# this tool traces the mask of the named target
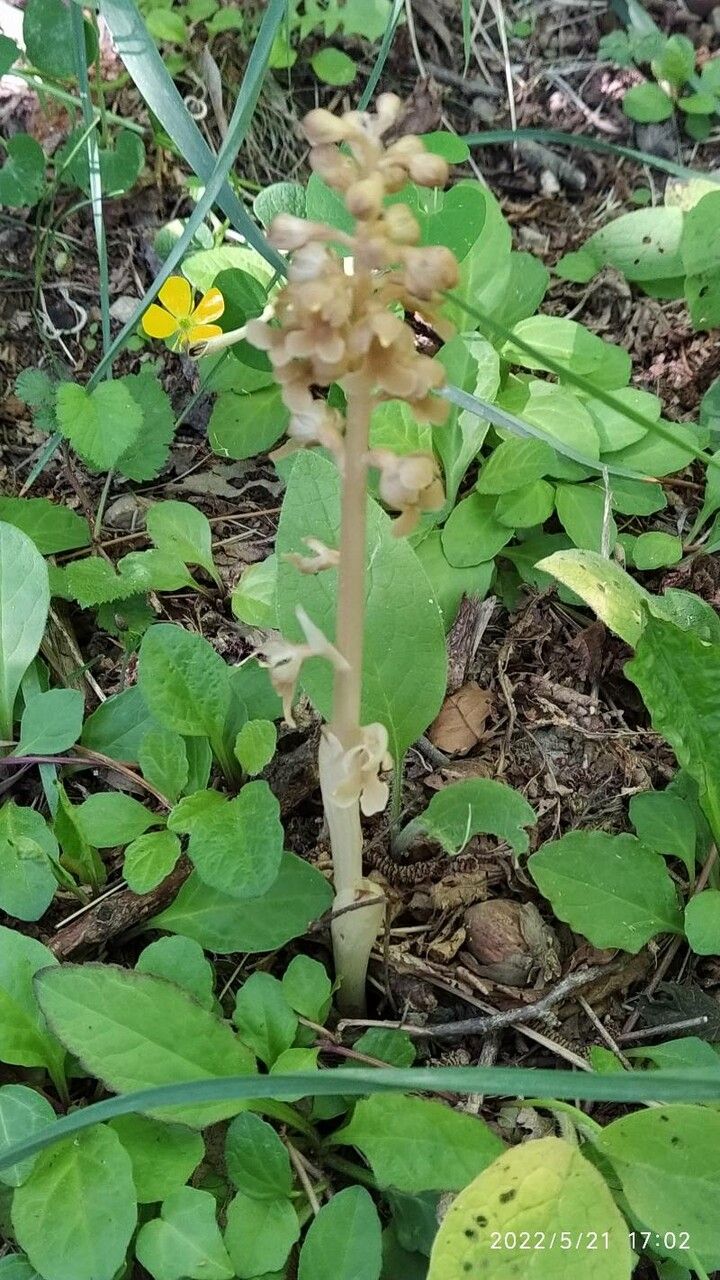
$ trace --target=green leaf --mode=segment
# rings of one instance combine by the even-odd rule
[[[39,143],[28,134],[20,133],[4,141],[5,160],[0,171],[0,204],[10,208],[15,208],[35,205],[45,191],[45,155]]]
[[[632,1060],[647,1060],[655,1066],[666,1069],[684,1069],[717,1071],[720,1067],[720,1059],[715,1048],[707,1042],[696,1037],[680,1037],[664,1044],[640,1046],[636,1049],[627,1049],[626,1054]]]
[[[631,281],[648,282],[673,279],[685,274],[681,253],[681,238],[683,234],[683,214],[680,208],[667,205],[638,210],[623,215],[608,222],[590,237],[583,249],[596,261],[596,271],[606,265],[612,266]]]
[[[426,810],[406,826],[401,836],[402,845],[407,846],[416,834],[422,833],[439,842],[447,852],[453,855],[459,854],[473,836],[480,833],[493,834],[506,841],[517,854],[528,852],[529,840],[525,827],[536,824],[536,814],[521,793],[495,780],[476,778],[451,784],[436,792]]]
[[[28,0],[23,20],[23,36],[27,58],[35,67],[51,76],[60,78],[75,77],[77,73],[77,66],[71,19],[68,9],[62,0]],[[97,40],[90,24],[85,23],[85,39],[88,65],[97,53]]]
[[[207,787],[212,767],[212,753],[210,745],[206,738],[196,737],[189,737],[184,740],[189,772],[188,781],[183,789],[185,794],[189,796],[198,791],[202,791]]]
[[[139,1204],[158,1203],[185,1184],[204,1157],[205,1145],[200,1134],[180,1125],[169,1124],[140,1114],[117,1117],[109,1122],[109,1126],[117,1135],[131,1160],[133,1180]]]
[[[370,428],[370,444],[372,449],[386,448],[397,454],[433,451],[433,437],[432,428],[417,421],[408,405],[401,400],[388,400],[381,403],[373,411]]]
[[[542,441],[515,437],[501,441],[484,463],[475,486],[478,492],[484,494],[505,494],[530,484],[546,475],[551,471],[554,460],[553,450]]]
[[[715,1206],[720,1188],[720,1167],[716,1156],[720,1139],[720,1115],[710,1108],[686,1105],[667,1105],[638,1111],[614,1121],[598,1137],[598,1151],[612,1164],[631,1212],[646,1228],[659,1234],[688,1232],[693,1254],[713,1259],[708,1269],[714,1271],[720,1257],[720,1231]]]
[[[20,52],[16,41],[3,34],[0,38],[0,76],[4,76],[10,69],[19,56]]]
[[[673,423],[661,418],[657,425],[662,429],[663,435],[649,431],[643,439],[607,457],[609,462],[618,463],[635,471],[661,477],[680,470],[691,462],[705,442],[702,434],[693,424]]]
[[[21,807],[10,801],[0,808],[0,907],[8,914],[22,920],[37,920],[43,915],[53,898],[57,887],[53,866],[59,860],[59,849],[53,833],[40,813],[28,807]]]
[[[628,814],[638,837],[645,845],[666,856],[675,856],[683,861],[687,869],[689,879],[693,879],[695,870],[697,834],[692,807],[680,796],[668,791],[649,791],[631,796]]]
[[[495,517],[503,524],[512,529],[534,527],[543,524],[552,514],[555,504],[555,488],[546,480],[537,480],[522,488],[502,495],[497,501],[495,509]]]
[[[243,1112],[233,1120],[228,1128],[225,1141],[225,1158],[228,1175],[236,1188],[247,1196],[260,1200],[273,1200],[286,1198],[292,1193],[293,1178],[287,1149],[271,1125],[252,1112]]]
[[[148,945],[141,953],[134,968],[139,972],[149,973],[175,983],[192,995],[203,1008],[212,1009],[214,1004],[214,970],[199,944],[190,939],[181,937],[163,937]]]
[[[627,116],[640,123],[659,123],[670,118],[674,110],[672,98],[658,85],[653,82],[645,82],[629,89],[625,94],[622,101],[622,109]]]
[[[617,537],[617,526],[610,512],[605,520],[605,496],[602,490],[594,486],[573,484],[559,484],[556,489],[555,502],[559,520],[568,535],[577,547],[600,553],[603,548],[603,532],[607,538],[607,551],[613,550]]]
[[[173,730],[158,726],[149,729],[143,737],[138,750],[138,760],[144,777],[164,795],[174,802],[186,786],[189,776],[189,769],[186,746],[182,737]]]
[[[211,644],[202,637],[173,624],[159,624],[150,628],[144,636],[140,648],[138,674],[140,690],[151,715],[164,726],[182,735],[208,737],[215,748],[221,741],[231,690],[227,666]]]
[[[592,398],[584,402],[591,415],[600,441],[601,453],[613,452],[632,444],[645,436],[647,430],[641,424],[626,416],[619,410],[606,405],[598,399]],[[614,391],[613,396],[615,400],[647,418],[649,423],[659,421],[662,410],[660,398],[635,387],[625,387]]]
[[[635,566],[641,570],[651,570],[675,564],[681,560],[683,551],[681,538],[662,532],[649,532],[639,535],[633,546],[632,556]]]
[[[443,550],[440,530],[434,529],[415,547],[416,554],[430,582],[442,613],[444,626],[448,631],[454,621],[464,594],[481,600],[488,594],[495,571],[494,561],[487,561],[482,564],[459,569],[449,563]]]
[[[89,716],[84,725],[81,740],[82,745],[88,749],[110,757],[115,760],[137,763],[140,747],[149,729],[156,726],[147,708],[140,689],[134,685],[108,698]]]
[[[145,162],[145,146],[137,133],[128,129],[122,129],[108,144],[97,148],[97,160],[99,167],[99,176],[103,195],[112,198],[123,194],[132,188],[142,172]],[[83,129],[72,130],[63,147],[54,155],[56,174],[62,173],[62,181],[68,185],[75,185],[87,194],[91,194],[90,168],[87,147],[82,147]]]
[[[181,852],[180,839],[169,829],[142,834],[127,845],[125,852],[123,866],[123,876],[129,888],[136,894],[145,894],[158,886],[171,873],[177,862]]]
[[[553,269],[555,274],[562,279],[575,283],[585,284],[592,280],[599,270],[599,265],[597,258],[584,246],[581,250],[562,255]]]
[[[637,646],[635,658],[625,666],[625,674],[639,689],[651,717],[653,728],[668,740],[682,766],[699,785],[701,802],[716,839],[720,836],[720,762],[717,757],[720,746],[720,645],[706,643],[693,633],[681,629],[673,623],[649,616]]]
[[[439,130],[420,135],[426,150],[434,154],[442,156],[451,165],[466,163],[471,154],[470,149],[465,141],[456,134],[443,130]]]
[[[652,67],[653,73],[659,81],[668,81],[677,89],[681,88],[693,75],[695,67],[695,49],[691,40],[686,36],[675,34],[667,39],[657,57],[652,60]]]
[[[332,898],[332,890],[323,876],[312,866],[292,854],[283,854],[277,879],[262,898],[243,901],[206,886],[195,873],[184,883],[173,903],[150,922],[152,927],[180,934],[194,939],[207,949],[223,955],[242,950],[251,953],[272,951],[306,932],[309,925],[329,908]]]
[[[542,358],[544,353],[574,373],[603,388],[614,389],[625,387],[629,380],[631,369],[630,356],[621,347],[605,342],[576,321],[563,317],[535,314],[513,327],[513,334],[537,349],[540,355],[531,355],[509,341],[502,350],[503,357],[513,363],[529,369],[548,369]]]
[[[487,402],[494,402],[500,383],[500,363],[498,354],[489,342],[479,335],[456,334],[438,353],[438,361],[446,369],[447,381]],[[489,424],[480,417],[451,403],[450,412],[441,432],[434,433],[432,442],[441,459],[445,473],[446,507],[448,513],[452,508],[462,479],[470,463],[479,453],[489,430]]]
[[[564,387],[537,379],[526,382],[510,379],[498,399],[498,404],[527,423],[534,425],[552,438],[557,439],[559,446],[565,445],[583,458],[591,461],[599,459],[600,451],[599,438],[591,415],[578,397]],[[558,475],[555,463],[550,474]]]
[[[83,834],[78,819],[78,806],[72,805],[62,785],[59,781],[56,785],[58,804],[53,826],[55,835],[62,849],[62,865],[78,878],[79,882],[98,888],[103,885],[107,877],[104,865],[96,849],[92,847]]]
[[[151,35],[158,41],[177,44],[182,46],[186,44],[190,34],[188,25],[182,14],[176,10],[154,8],[147,16],[147,27]]]
[[[202,880],[208,885],[237,899],[258,898],[269,890],[277,877],[283,853],[284,832],[279,817],[279,803],[265,781],[255,781],[244,785],[237,796],[207,812],[203,820],[191,833],[188,854]]]
[[[581,1153],[578,1146],[553,1136],[522,1143],[502,1155],[456,1197],[443,1219],[432,1249],[428,1280],[458,1280],[463,1274],[488,1276],[488,1280],[523,1273],[528,1264],[523,1241],[542,1241],[541,1247],[530,1255],[532,1273],[539,1280],[590,1280],[602,1274],[602,1280],[630,1280],[634,1268],[627,1227],[600,1172]],[[596,1236],[603,1241],[601,1265],[596,1255],[576,1243]]]
[[[58,964],[55,956],[39,942],[0,925],[0,1061],[26,1067],[47,1067],[55,1080],[62,1079],[61,1068],[65,1053],[51,1033],[37,1003],[33,988],[33,976],[39,971]]]
[[[263,227],[268,228],[276,216],[281,213],[290,213],[298,217],[305,217],[306,207],[304,186],[299,183],[282,181],[270,184],[260,190],[253,200],[253,211]]]
[[[282,986],[285,997],[291,1008],[305,1018],[318,1023],[323,1023],[329,1010],[332,993],[332,983],[323,964],[300,953],[291,960],[282,977]]]
[[[684,270],[688,275],[700,274],[709,269],[716,269],[720,263],[720,192],[710,191],[685,214],[681,242],[681,251]]]
[[[276,444],[286,431],[289,419],[289,413],[282,401],[279,387],[274,384],[246,394],[239,394],[233,391],[224,391],[216,399],[208,426],[208,439],[213,452],[222,457],[241,460],[265,453]]]
[[[353,82],[357,74],[357,64],[346,53],[336,48],[326,46],[315,53],[311,59],[311,66],[318,79],[327,84],[335,86],[346,86]]]
[[[692,950],[699,955],[717,955],[720,951],[720,891],[708,889],[690,898],[685,911],[685,930],[688,942]]]
[[[219,580],[212,553],[212,531],[208,520],[202,511],[188,503],[170,500],[156,503],[148,510],[146,520],[147,531],[158,549],[177,556],[187,564],[198,565],[205,569],[215,581]]]
[[[258,970],[248,978],[238,992],[233,1017],[240,1037],[269,1068],[277,1057],[293,1044],[298,1026],[298,1016],[290,1007],[281,982],[270,974]]]
[[[611,495],[610,499],[612,508],[624,515],[649,515],[665,509],[667,505],[667,499],[663,490],[659,484],[631,480],[620,477],[613,477],[610,485]]]
[[[44,1280],[111,1280],[123,1263],[137,1221],[137,1204],[130,1159],[116,1134],[106,1126],[99,1125],[73,1138],[58,1143],[40,1155],[29,1179],[15,1192],[12,1209],[13,1226],[17,1240]]]
[[[225,1244],[231,1260],[235,1276],[249,1280],[262,1274],[279,1271],[284,1265],[292,1247],[299,1238],[300,1226],[295,1208],[289,1199],[257,1200],[238,1192],[228,1206]]]
[[[662,857],[635,837],[627,834],[611,835],[602,831],[573,831],[554,842],[548,842],[528,860],[528,869],[539,889],[551,903],[557,916],[600,948],[619,948],[635,954],[653,937],[662,932],[680,933],[682,929],[676,890]]]
[[[56,1118],[52,1106],[43,1095],[23,1085],[8,1084],[0,1087],[0,1155],[4,1155],[7,1149],[39,1132]],[[0,1171],[0,1183],[8,1187],[17,1187],[27,1180],[36,1161],[35,1156]]]
[[[323,1206],[311,1223],[300,1251],[298,1280],[379,1280],[382,1262],[381,1253],[381,1224],[371,1197],[363,1187],[354,1186],[342,1190]]]
[[[139,482],[152,480],[160,474],[166,464],[175,432],[175,418],[170,400],[153,369],[144,367],[137,375],[125,375],[122,381],[135,401],[142,406],[143,416],[142,430],[135,441],[117,460],[116,469],[127,478]]]
[[[362,723],[381,722],[387,727],[391,753],[397,761],[436,715],[445,692],[446,662],[443,621],[427,579],[415,553],[406,541],[392,536],[390,519],[372,500],[368,502],[367,562],[373,567],[367,581],[363,678]],[[336,467],[314,451],[302,451],[294,462],[283,506],[277,540],[277,552],[303,551],[303,537],[312,535],[330,546],[337,546],[340,516],[339,479]],[[302,635],[294,610],[300,603],[314,623],[331,638],[334,634],[337,576],[333,570],[310,577],[298,573],[294,566],[281,558],[278,565],[277,605],[280,628],[289,639],[300,639]],[[325,660],[315,659],[303,665],[303,684],[320,713],[327,718],[331,709],[333,671]],[[412,651],[412,664],[408,664],[409,645]]]
[[[261,773],[273,758],[277,743],[277,734],[273,721],[263,720],[249,720],[242,728],[235,739],[234,754],[245,772],[252,776]]]
[[[107,965],[87,963],[48,970],[37,976],[36,989],[41,1008],[59,1039],[78,1058],[86,1070],[103,1081],[111,1091],[126,1092],[165,1083],[247,1074],[253,1070],[253,1059],[226,1024],[201,1007],[179,987],[160,978]],[[163,1110],[163,1119],[177,1119],[194,1126],[211,1124],[235,1114],[242,1104],[227,1102]]]
[[[416,1059],[416,1048],[410,1035],[406,1032],[394,1029],[371,1028],[360,1036],[353,1046],[355,1051],[359,1052],[395,1067],[411,1067]]]
[[[717,98],[711,93],[697,92],[678,99],[677,104],[678,108],[692,117],[702,117],[714,115],[717,109]],[[712,125],[708,121],[708,135],[711,130]],[[705,121],[697,122],[701,129]]]
[[[151,826],[160,824],[163,820],[161,816],[153,814],[135,799],[121,792],[109,792],[91,794],[76,810],[76,818],[81,831],[88,843],[98,848],[109,848],[128,843],[144,833]]]
[[[412,1193],[430,1190],[460,1190],[504,1150],[504,1145],[480,1118],[456,1111],[440,1103],[417,1097],[392,1094],[375,1094],[357,1102],[350,1123],[333,1137],[333,1142],[357,1147],[368,1160],[378,1185]]]
[[[103,557],[93,556],[70,563],[65,572],[69,597],[76,600],[83,608],[123,600],[150,591],[173,591],[195,584],[182,559],[169,553],[152,549],[127,555],[118,562],[118,572]]]
[[[39,552],[44,555],[85,547],[91,542],[88,521],[66,506],[62,506],[43,498],[24,498],[2,497],[0,501],[0,521],[6,522],[22,530],[35,544]]]
[[[38,652],[43,636],[49,609],[50,597],[47,566],[32,541],[21,531],[8,524],[0,523],[0,738],[11,740],[13,736],[13,715],[15,701],[23,676]]]
[[[231,595],[231,608],[235,617],[248,625],[271,630],[276,625],[275,600],[277,585],[277,559],[273,553],[264,560],[248,566],[242,573]]]
[[[181,1187],[171,1193],[162,1205],[160,1217],[144,1224],[138,1234],[135,1248],[137,1259],[155,1280],[231,1280],[235,1273],[222,1240],[216,1217],[215,1197],[208,1192],[189,1187]]]
[[[470,567],[492,559],[511,539],[512,531],[498,521],[495,515],[496,498],[478,493],[473,493],[454,508],[442,531],[442,548],[450,564],[459,568]]]
[[[35,754],[44,755],[59,754],[73,746],[81,735],[84,707],[83,694],[74,689],[50,689],[34,696],[26,702],[21,721],[20,740],[15,752],[18,756]]]
[[[104,381],[91,392],[76,383],[64,382],[58,387],[56,409],[58,428],[84,462],[93,469],[104,470],[111,468],[136,441],[143,423],[143,411],[123,381]]]

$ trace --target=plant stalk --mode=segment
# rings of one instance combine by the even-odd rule
[[[359,798],[348,805],[338,805],[334,795],[341,779],[344,755],[360,744],[363,642],[365,602],[365,576],[368,451],[372,396],[369,380],[357,377],[347,402],[338,577],[336,646],[348,665],[334,673],[333,712],[328,735],[323,735],[319,753],[320,783],[332,850],[335,890],[334,910],[340,910],[366,897],[367,908],[347,913],[331,925],[336,973],[339,981],[338,1004],[344,1014],[364,1011],[367,962],[384,917],[385,901],[379,887],[363,878],[362,845]]]

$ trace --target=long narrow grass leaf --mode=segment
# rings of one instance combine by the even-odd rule
[[[514,130],[510,129],[492,130],[464,135],[464,141],[470,146],[505,145],[524,140],[568,146],[623,157],[666,172],[674,176],[687,179],[701,178],[712,181],[720,182],[720,176],[698,170],[649,153],[582,134],[576,134],[550,129],[522,128]]]
[[[104,218],[101,173],[96,118],[91,98],[86,56],[85,21],[82,9],[74,3],[71,7],[71,16],[75,61],[84,123],[87,131],[86,148],[88,163],[89,181],[92,215],[98,261],[102,335],[104,352],[108,351],[111,342],[109,272]]]
[[[643,481],[653,479],[641,473],[617,466],[613,466],[603,460],[593,459],[570,447],[557,437],[491,403],[484,401],[465,391],[452,385],[447,385],[439,391],[440,395],[459,408],[469,412],[496,427],[509,430],[516,435],[538,439],[546,443],[558,453],[584,466],[601,473],[605,472],[626,478]]]
[[[206,182],[205,188],[180,236],[173,246],[160,271],[133,314],[115,339],[110,349],[93,374],[89,385],[95,385],[102,376],[107,363],[123,346],[135,329],[144,311],[182,260],[194,236],[226,184],[227,175],[245,138],[256,103],[276,32],[284,12],[285,0],[269,0],[246,70],[225,140]],[[253,242],[261,241],[265,258],[278,270],[284,270],[284,261],[268,244],[243,209],[243,217],[254,229]],[[103,0],[104,4],[121,6],[123,10],[130,0]],[[187,110],[181,102],[183,111]]]
[[[673,434],[663,426],[662,422],[653,421],[618,399],[609,391],[593,383],[516,334],[483,311],[467,303],[462,298],[448,291],[445,296],[477,321],[479,329],[483,336],[496,343],[503,342],[510,343],[541,363],[542,367],[553,373],[563,381],[571,384],[616,412],[671,443],[676,443]],[[720,466],[714,456],[699,448],[693,451],[694,457],[709,466]],[[619,471],[615,474],[633,475],[633,478],[645,478],[629,472]],[[612,470],[605,463],[601,463],[600,469]],[[558,448],[557,441],[552,446]],[[585,465],[591,465],[587,459]]]
[[[513,1067],[464,1067],[456,1068],[347,1068],[339,1075],[337,1069],[281,1075],[227,1077],[172,1084],[113,1097],[74,1111],[51,1124],[34,1137],[5,1149],[0,1159],[0,1170],[32,1156],[57,1141],[96,1124],[122,1115],[155,1111],[161,1108],[231,1100],[284,1100],[337,1094],[341,1086],[342,1095],[355,1097],[378,1092],[449,1092],[462,1095],[483,1094],[490,1096],[543,1096],[547,1098],[625,1103],[645,1103],[649,1101],[711,1103],[720,1102],[720,1068],[716,1071],[628,1071],[618,1075]]]
[[[372,70],[358,105],[360,110],[366,110],[378,83],[388,57],[398,23],[404,7],[404,0],[394,0],[393,8]]]
[[[180,154],[204,182],[208,182],[215,172],[216,160],[181,97],[133,0],[100,0],[100,11],[110,31],[122,61],[146,102],[175,144]],[[275,258],[260,231],[226,180],[227,171],[217,191],[217,202],[236,230],[276,267]],[[285,10],[284,0],[277,4],[270,0],[239,92],[238,105],[260,89],[250,83],[258,64],[258,45],[264,51],[266,30],[272,28],[271,45]],[[263,75],[269,58],[262,56],[262,71]]]

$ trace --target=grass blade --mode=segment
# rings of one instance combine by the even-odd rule
[[[459,408],[469,412],[496,427],[509,430],[516,435],[538,439],[547,444],[558,453],[582,465],[598,472],[611,474],[635,480],[647,481],[653,478],[632,470],[612,465],[597,459],[592,459],[573,449],[562,441],[539,428],[488,402],[484,401],[457,387],[450,385],[443,388],[437,393]]]
[[[96,117],[91,98],[86,56],[85,31],[85,22],[82,10],[78,5],[71,5],[71,16],[75,59],[83,118],[87,132],[86,147],[88,163],[91,206],[98,262],[101,311],[101,321],[104,353],[108,351],[111,341],[108,255],[103,212],[103,200],[99,152],[97,138]]]
[[[462,1067],[458,1068],[350,1068],[341,1070],[342,1095],[357,1096],[387,1091],[471,1094],[517,1097],[526,1096],[645,1104],[650,1101],[711,1103],[720,1101],[720,1071],[627,1071],[617,1075],[514,1067]],[[114,1097],[74,1111],[43,1129],[37,1136],[5,1149],[0,1159],[0,1170],[36,1154],[55,1142],[96,1124],[121,1115],[145,1112],[163,1107],[229,1100],[253,1100],[324,1096],[337,1094],[341,1081],[336,1068],[288,1075],[253,1075],[212,1079],[162,1086]]]
[[[508,342],[541,362],[543,367],[553,373],[562,381],[569,383],[645,429],[672,443],[674,439],[671,432],[665,429],[660,422],[652,421],[631,407],[616,399],[611,392],[594,384],[583,376],[576,373],[512,332],[505,326],[451,292],[444,295],[477,321],[480,333],[494,343]],[[699,448],[694,453],[694,457],[709,466],[720,466],[714,456]],[[617,470],[615,474],[647,479],[635,473]],[[602,464],[599,469],[610,472],[611,468]],[[596,465],[585,459],[585,465]]]
[[[394,0],[394,6],[380,46],[376,60],[358,105],[358,110],[366,110],[372,97],[385,65],[394,37],[399,20],[404,7],[404,0]]]
[[[216,160],[181,97],[133,0],[100,0],[100,10],[123,62],[144,99],[195,173],[206,183],[214,173]],[[246,237],[249,243],[275,265],[275,261],[263,236],[227,182],[225,173],[217,193],[217,201],[235,229]],[[270,0],[240,90],[238,105],[248,96],[249,82],[253,77],[251,69],[259,45],[264,46],[263,30],[272,27],[272,41],[285,9],[285,0],[278,4]],[[262,69],[263,74],[268,60],[264,56]],[[255,88],[259,93],[259,80]]]
[[[143,313],[181,261],[197,230],[216,201],[227,186],[227,176],[245,137],[258,97],[276,32],[285,10],[285,0],[269,0],[243,79],[227,134],[217,158],[207,149],[213,164],[204,189],[181,235],[174,245],[163,266],[131,316],[104,354],[87,384],[90,389],[96,386],[110,368],[114,359],[135,331]],[[284,260],[272,249],[234,194],[229,192],[239,211],[240,229],[256,247],[262,246],[263,255],[277,270],[285,272]],[[118,18],[134,15],[143,31],[145,42],[150,38],[131,0],[101,0],[102,9],[115,12]],[[25,494],[57,450],[62,438],[57,432],[50,440],[23,489]],[[178,111],[185,115],[195,131],[196,127],[178,94]],[[176,95],[176,89],[161,62],[160,71]],[[252,232],[252,239],[247,233],[248,226]]]
[[[568,146],[600,152],[630,159],[642,164],[664,171],[674,176],[688,179],[701,178],[720,182],[720,177],[667,160],[649,153],[582,134],[574,134],[552,129],[521,128],[515,130],[501,129],[463,135],[463,140],[470,146],[505,145],[524,140]]]

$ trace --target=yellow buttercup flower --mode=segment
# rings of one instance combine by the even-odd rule
[[[142,316],[142,327],[149,336],[158,339],[174,339],[173,345],[177,350],[219,336],[222,332],[221,327],[214,322],[224,313],[224,299],[219,289],[211,288],[202,297],[197,305],[193,307],[193,294],[189,283],[184,277],[174,276],[168,279],[159,291],[158,298],[162,305],[152,304]]]

